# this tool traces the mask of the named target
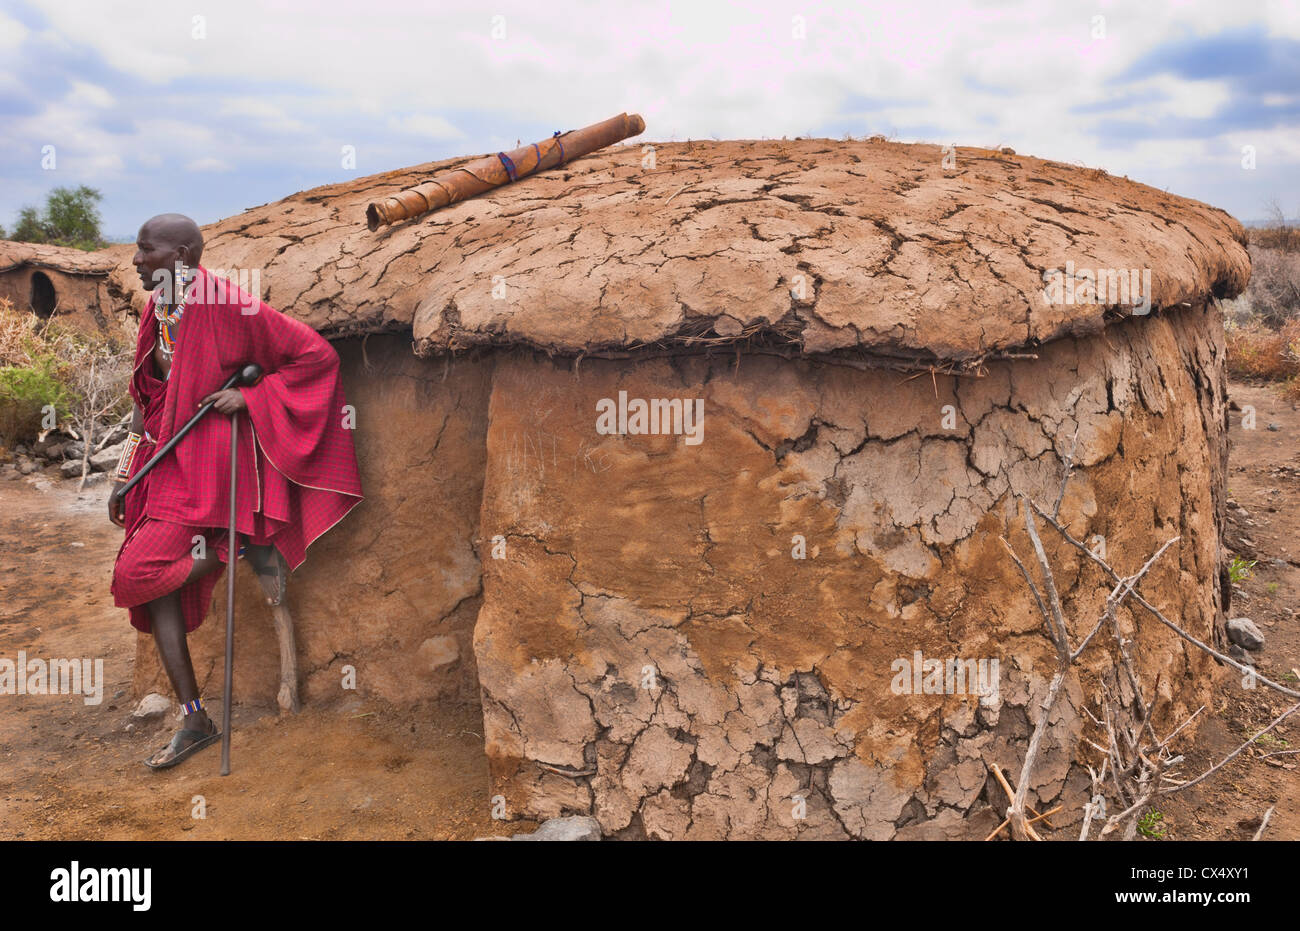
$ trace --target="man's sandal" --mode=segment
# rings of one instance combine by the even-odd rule
[[[145,765],[154,770],[160,770],[173,767],[191,755],[215,742],[221,738],[221,734],[215,723],[209,720],[211,731],[184,729],[177,732],[166,749],[170,749],[173,755],[169,758],[159,763],[152,762],[152,757],[143,761]],[[181,744],[185,740],[193,741],[182,748]],[[158,756],[157,752],[152,756]]]

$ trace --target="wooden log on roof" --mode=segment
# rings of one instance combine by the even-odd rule
[[[540,171],[556,167],[644,131],[645,123],[639,115],[622,113],[610,119],[562,134],[557,133],[548,139],[507,152],[485,157],[368,205],[366,209],[367,226],[372,232],[384,225],[411,218],[505,185]]]

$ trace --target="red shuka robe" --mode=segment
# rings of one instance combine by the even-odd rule
[[[248,410],[239,414],[237,530],[257,542],[273,542],[293,570],[304,561],[306,548],[361,501],[362,493],[336,351],[309,326],[286,316],[200,266],[179,326],[161,414],[149,427],[155,444],[142,444],[133,472],[187,422],[205,396],[219,389],[230,376],[248,362],[258,363],[265,373],[258,385],[241,388]],[[127,497],[127,540],[146,518],[197,528],[225,528],[229,520],[230,418],[211,410]],[[152,296],[141,316],[130,392],[143,411],[159,386],[151,357],[158,337]],[[207,599],[182,598],[188,630],[197,627],[203,616],[189,617],[199,599],[206,614]],[[132,606],[132,624],[148,630],[146,608]],[[185,587],[205,582],[209,595],[215,580],[215,572]],[[131,498],[142,495],[143,507]]]

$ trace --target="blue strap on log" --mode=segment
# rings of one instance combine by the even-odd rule
[[[517,179],[517,171],[511,159],[503,152],[498,152],[497,154],[504,167],[510,182],[515,182]]]
[[[503,152],[498,152],[497,156],[504,168],[510,182],[518,181],[518,174],[517,169],[512,160]],[[562,143],[560,140],[561,132],[557,130],[553,133],[553,137],[560,151],[560,160],[557,165],[563,165],[565,161],[565,155]],[[540,168],[542,154],[536,142],[533,146],[537,154],[537,164],[534,170]]]

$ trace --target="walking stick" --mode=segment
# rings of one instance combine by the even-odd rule
[[[222,736],[221,776],[230,775],[231,722],[233,681],[234,622],[235,577],[238,557],[237,516],[237,464],[239,412],[231,415],[230,430],[230,471],[227,549],[227,603]],[[255,362],[244,366],[228,380],[222,391],[234,385],[249,386],[257,383],[262,375],[262,369]],[[208,402],[142,471],[146,470],[210,409],[214,402]]]
[[[237,443],[239,414],[237,410],[230,418],[230,484],[229,488],[230,504],[228,527],[228,567],[225,658],[223,701],[222,752],[220,775],[225,776],[230,775],[231,712],[233,679],[234,621],[235,578],[238,554],[238,546],[236,526],[237,474]]]
[[[197,423],[212,409],[216,401],[210,401],[201,407],[179,431],[128,481],[113,492],[115,497],[123,499],[128,491],[136,485],[165,455],[172,450]],[[253,362],[242,367],[225,382],[219,390],[225,390],[235,386],[248,387],[257,383],[263,375],[261,367]]]

